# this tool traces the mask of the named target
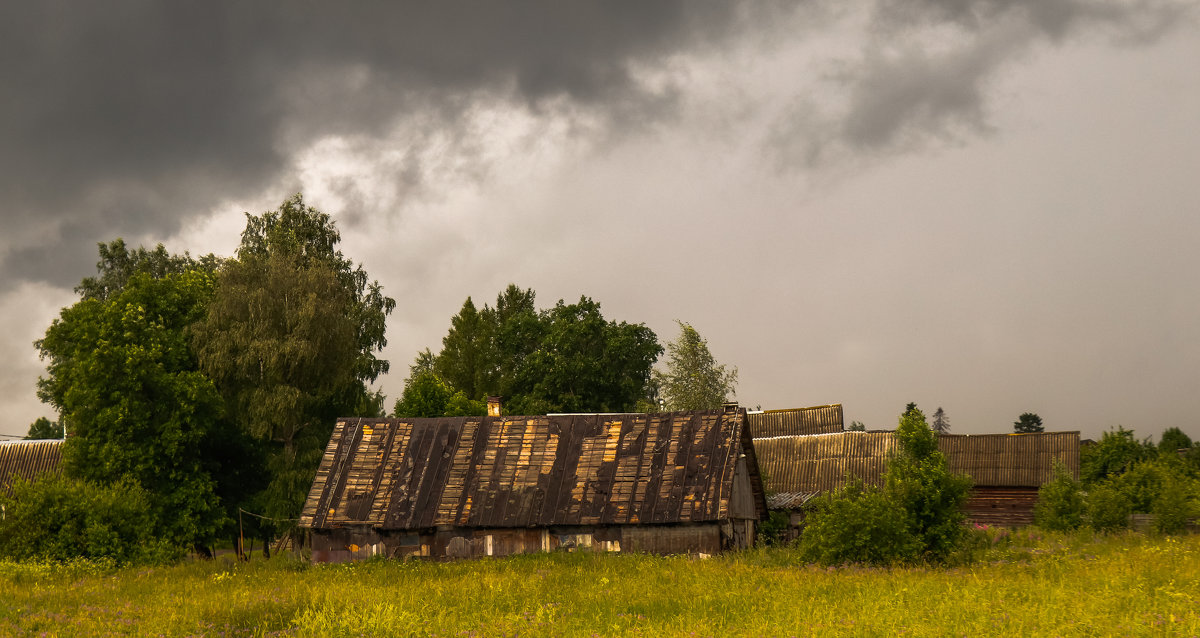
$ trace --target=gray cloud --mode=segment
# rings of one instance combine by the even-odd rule
[[[8,241],[0,241],[0,263],[6,287],[23,278],[68,285],[78,280],[94,259],[93,243],[124,234],[169,235],[187,220],[227,200],[251,195],[287,174],[293,152],[326,135],[378,136],[399,118],[432,119],[429,129],[447,130],[478,101],[508,101],[537,111],[565,101],[613,123],[643,122],[670,111],[671,90],[642,86],[630,69],[703,44],[715,44],[744,24],[745,12],[723,2],[609,3],[459,3],[359,5],[356,11],[321,3],[290,5],[252,2],[84,4],[50,2],[9,6],[0,11],[0,137],[0,193]]]
[[[1073,36],[1100,35],[1126,45],[1148,44],[1195,15],[1191,5],[1173,1],[1101,2],[1066,0],[977,0],[970,2],[881,0],[872,11],[868,33],[871,39],[858,58],[842,62],[828,76],[828,90],[844,98],[834,107],[820,107],[807,97],[799,97],[773,128],[768,144],[782,165],[811,167],[849,155],[906,152],[935,140],[950,141],[991,132],[988,92],[999,71],[1028,55],[1038,44],[1058,44]]]

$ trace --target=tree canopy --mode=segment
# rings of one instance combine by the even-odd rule
[[[454,389],[432,370],[425,370],[408,379],[401,397],[394,406],[394,416],[401,417],[423,418],[445,416],[482,416],[486,414],[486,404],[482,401],[468,399],[463,391]]]
[[[679,336],[667,345],[666,372],[655,371],[656,384],[668,410],[696,410],[715,409],[736,393],[737,368],[729,369],[724,365],[717,363],[710,352],[706,342],[690,324],[677,320],[680,330]]]
[[[384,333],[386,318],[396,302],[382,294],[382,288],[336,249],[340,236],[330,216],[305,205],[299,194],[285,201],[278,210],[248,217],[237,256],[223,265],[208,312],[194,327],[192,339],[202,370],[214,381],[239,426],[269,447],[269,486],[259,501],[268,514],[285,520],[298,516],[336,417],[378,411],[382,399],[365,386],[387,370],[388,363],[374,354],[386,344]]]
[[[340,237],[331,217],[307,206],[297,194],[274,211],[248,217],[236,259],[172,255],[163,247],[129,249],[121,238],[101,245],[96,275],[85,278],[77,289],[81,300],[64,310],[37,343],[48,372],[39,382],[39,396],[55,407],[73,435],[64,443],[64,473],[74,480],[72,493],[88,494],[86,487],[144,490],[155,536],[174,546],[208,546],[219,535],[230,531],[239,506],[282,519],[296,518],[337,415],[384,415],[384,396],[365,385],[387,370],[387,362],[375,356],[384,345],[385,318],[395,305],[365,273],[337,250]],[[48,421],[35,423],[30,433],[45,432]]]
[[[227,488],[235,489],[236,472],[222,472],[220,456],[212,452],[226,448],[238,438],[225,421],[220,396],[212,381],[198,370],[185,330],[202,315],[215,287],[215,277],[210,271],[195,267],[157,277],[146,271],[136,272],[118,286],[106,286],[104,295],[86,298],[63,310],[36,345],[47,364],[47,375],[39,380],[39,397],[57,408],[74,435],[64,443],[64,470],[71,476],[102,484],[132,481],[146,489],[162,536],[179,545],[208,544],[228,519],[220,504],[221,480]]]
[[[643,325],[605,320],[600,310],[600,304],[585,296],[570,304],[560,299],[552,309],[536,310],[534,291],[510,285],[497,296],[495,308],[486,305],[480,310],[469,297],[453,318],[441,351],[433,358],[432,369],[454,392],[461,391],[468,400],[479,401],[490,395],[504,396],[506,412],[518,414],[593,411],[631,411],[648,392],[651,367],[662,350],[653,331]],[[424,370],[426,360],[419,354],[410,379],[417,379],[418,368]]]
[[[26,436],[24,438],[28,440],[53,439],[62,439],[64,436],[64,430],[60,421],[51,421],[45,417],[38,417],[31,425]]]
[[[1020,415],[1017,421],[1014,422],[1014,433],[1036,433],[1045,431],[1041,417],[1034,413],[1027,412]]]

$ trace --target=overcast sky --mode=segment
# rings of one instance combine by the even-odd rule
[[[847,420],[890,429],[909,400],[931,413],[941,405],[959,433],[1008,432],[1021,412],[1037,412],[1050,430],[1079,430],[1091,438],[1117,423],[1147,436],[1174,425],[1200,439],[1200,14],[1194,1],[1024,0],[729,3],[731,2],[588,2],[287,4],[264,2],[4,3],[0,11],[0,216],[0,434],[22,435],[37,416],[56,416],[34,396],[43,365],[32,345],[95,267],[97,243],[117,238],[180,252],[233,254],[248,211],[258,215],[296,192],[337,219],[346,251],[399,302],[387,326],[392,373],[379,381],[391,404],[418,349],[439,349],[450,319],[468,295],[487,304],[510,282],[536,290],[540,307],[587,294],[610,319],[647,323],[664,343],[677,335],[676,318],[692,323],[720,361],[739,368],[739,402],[768,409],[843,403]]]

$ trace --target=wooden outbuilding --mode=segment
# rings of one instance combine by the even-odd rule
[[[0,492],[7,496],[12,496],[12,487],[16,479],[32,480],[42,474],[60,472],[62,439],[48,439],[46,440],[27,440],[0,442]]]
[[[970,476],[975,481],[966,508],[969,519],[981,525],[1018,526],[1032,523],[1038,488],[1052,477],[1054,461],[1059,461],[1076,477],[1079,470],[1079,432],[1051,432],[1022,434],[938,435],[938,447],[946,456],[949,470]],[[844,485],[847,476],[855,476],[872,485],[880,484],[888,460],[897,450],[897,440],[893,432],[845,432],[836,434],[755,438],[754,444],[770,497],[769,506],[773,509],[796,510],[811,497]]]
[[[722,410],[655,414],[599,414],[433,418],[339,419],[301,516],[300,527],[310,529],[313,561],[338,562],[375,556],[448,558],[503,555],[585,547],[601,551],[709,554],[751,546],[767,506],[744,410],[732,405]]]

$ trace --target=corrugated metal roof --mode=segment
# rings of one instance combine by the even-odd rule
[[[939,449],[946,454],[949,467],[953,472],[969,474],[978,486],[1013,487],[1037,487],[1050,480],[1054,460],[1061,461],[1074,476],[1078,477],[1080,441],[1079,432],[1046,432],[1042,433],[966,435],[939,435]]]
[[[40,474],[50,472],[59,473],[61,458],[61,448],[63,441],[59,439],[0,442],[0,490],[6,495],[10,495],[14,476],[26,479],[31,479]]]
[[[744,453],[757,491],[756,509],[766,511],[745,419],[745,409],[657,414],[523,416],[416,419],[339,419],[301,517],[301,526],[324,529],[350,524],[367,524],[380,529],[419,529],[440,526],[490,527],[693,522],[727,520],[737,462]]]
[[[869,484],[879,484],[888,458],[896,451],[897,441],[893,432],[845,432],[833,434],[755,439],[754,443],[767,491],[771,493],[794,493],[813,494],[831,490],[844,484],[847,474],[859,477]],[[951,471],[971,476],[977,486],[1036,487],[1051,479],[1053,460],[1058,459],[1077,477],[1079,466],[1079,432],[1053,432],[1029,434],[939,435],[938,448],[945,454]]]
[[[840,432],[844,431],[842,404],[832,404],[803,408],[776,410],[748,413],[750,430],[754,438],[819,434]]]

